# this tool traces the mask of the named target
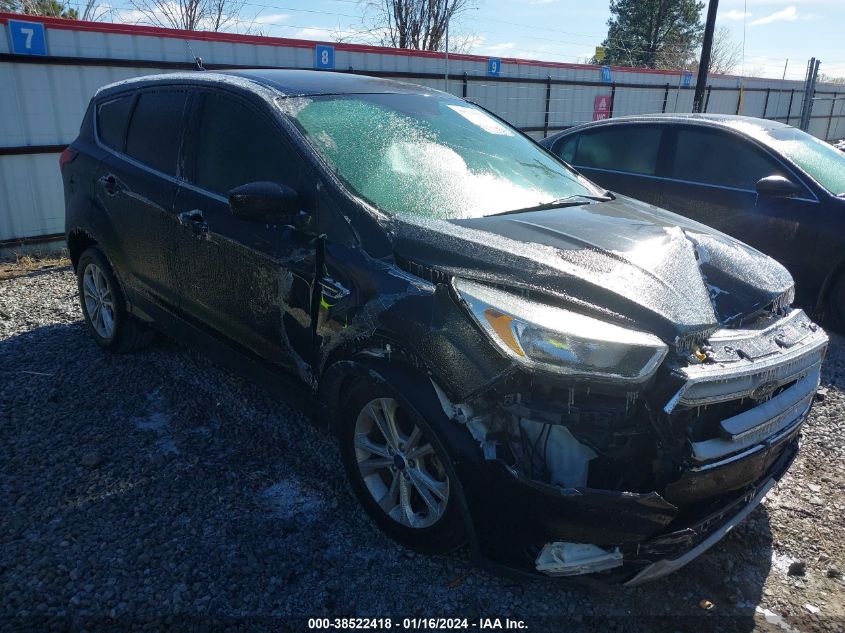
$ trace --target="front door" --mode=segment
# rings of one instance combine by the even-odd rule
[[[176,194],[175,212],[178,219],[175,269],[183,313],[189,318],[212,329],[273,364],[308,378],[313,338],[311,327],[311,292],[316,262],[314,236],[304,229],[246,220],[233,216],[226,199],[229,190],[249,182],[268,181],[289,185],[300,193],[303,209],[313,213],[315,203],[302,161],[286,141],[279,126],[265,109],[232,93],[208,89],[197,92],[192,118],[195,123],[186,140],[187,181]]]

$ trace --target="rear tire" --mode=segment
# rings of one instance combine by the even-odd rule
[[[466,542],[465,529],[459,506],[457,485],[446,450],[427,423],[411,411],[406,410],[388,386],[363,381],[356,384],[342,405],[339,439],[342,460],[353,490],[362,506],[382,531],[405,547],[427,554],[442,554],[456,550]]]
[[[154,332],[136,318],[127,312],[125,295],[109,263],[100,250],[95,247],[90,247],[83,252],[78,261],[77,268],[78,288],[82,312],[88,333],[100,347],[116,353],[128,353],[148,345],[154,337]]]

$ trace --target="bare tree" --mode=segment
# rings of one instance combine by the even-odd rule
[[[434,51],[444,49],[447,24],[455,17],[474,6],[474,0],[365,0],[365,5],[375,13],[375,27],[383,29],[382,44],[392,47]]]
[[[742,45],[734,40],[729,28],[722,26],[717,29],[714,36],[711,52],[711,58],[708,72],[716,74],[730,74],[738,67],[742,59]],[[690,57],[687,49],[683,47],[675,47],[670,45],[665,47],[657,56],[657,67],[667,69],[681,69],[696,72],[698,68],[698,63],[696,57]]]
[[[730,74],[734,72],[739,65],[742,59],[742,47],[740,43],[733,39],[730,29],[724,26],[720,26],[714,35],[711,52],[711,56],[709,69],[709,73],[720,74]]]
[[[245,0],[130,0],[131,6],[143,15],[148,22],[155,25],[184,30],[201,30],[222,31],[229,27],[240,23],[239,15],[245,4]]]
[[[112,5],[107,3],[101,4],[96,0],[86,0],[82,8],[81,20],[90,21],[97,21],[106,20],[112,16],[114,12]]]

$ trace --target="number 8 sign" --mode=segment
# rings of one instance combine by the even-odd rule
[[[320,69],[334,69],[334,47],[326,45],[317,45],[315,48],[315,68]]]
[[[13,20],[8,21],[10,36],[11,51],[15,54],[47,56],[45,30],[42,23]]]

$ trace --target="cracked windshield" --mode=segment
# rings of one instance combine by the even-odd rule
[[[430,218],[451,219],[479,217],[533,206],[572,196],[601,195],[602,191],[574,173],[523,136],[482,110],[465,102],[436,96],[403,94],[321,96],[299,106],[293,116],[300,128],[336,172],[354,192],[384,212]]]

